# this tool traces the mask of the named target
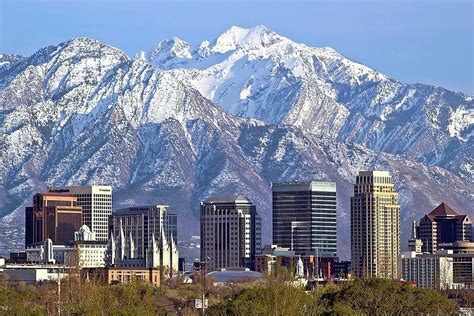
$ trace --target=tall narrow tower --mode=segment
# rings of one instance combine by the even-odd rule
[[[400,252],[400,207],[398,203],[398,195],[395,191],[391,175],[386,171],[360,171],[354,186],[354,195],[351,199],[351,246],[352,268],[355,276],[362,277],[397,278],[398,271],[397,264],[397,259]]]
[[[205,268],[208,272],[224,268],[248,268],[252,269],[254,266],[255,255],[261,253],[261,226],[260,217],[256,210],[256,208],[248,198],[242,195],[234,196],[214,196],[201,203],[201,260],[206,262]]]

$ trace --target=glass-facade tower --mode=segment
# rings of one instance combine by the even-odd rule
[[[331,182],[308,181],[310,182],[276,182],[272,184],[273,222],[273,243],[281,247],[287,247],[295,251],[296,254],[318,254],[321,256],[335,256],[337,253],[337,232],[336,219],[337,215],[336,184]]]

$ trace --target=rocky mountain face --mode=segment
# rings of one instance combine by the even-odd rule
[[[403,84],[365,66],[349,60],[331,48],[315,48],[294,42],[269,30],[262,25],[251,29],[232,27],[212,42],[205,41],[195,47],[177,38],[160,42],[149,54],[142,53],[139,57],[162,69],[173,69],[177,75],[227,111],[237,116],[260,119],[267,123],[291,125],[313,134],[332,138],[340,142],[362,144],[372,149],[398,155],[405,155],[418,161],[441,166],[472,182],[474,178],[473,168],[474,98],[438,87],[420,84]]]
[[[178,38],[161,42],[152,52],[139,54],[134,60],[118,49],[87,38],[79,38],[42,49],[29,57],[0,55],[0,215],[0,253],[21,248],[23,243],[23,207],[31,202],[32,194],[55,185],[109,184],[114,186],[114,207],[141,204],[166,203],[179,214],[179,237],[183,241],[199,233],[199,202],[212,194],[245,193],[256,205],[264,220],[264,242],[271,242],[271,181],[319,179],[337,181],[339,250],[343,258],[350,256],[349,201],[353,181],[358,170],[378,168],[392,170],[402,202],[402,241],[408,238],[410,221],[421,216],[443,200],[462,212],[472,212],[473,192],[470,167],[461,170],[461,164],[471,162],[472,141],[467,131],[471,130],[472,103],[468,101],[457,107],[431,99],[442,114],[431,114],[448,120],[452,118],[451,108],[459,112],[459,122],[469,122],[456,125],[457,134],[453,136],[439,124],[429,130],[415,124],[428,124],[423,117],[415,116],[396,125],[380,118],[380,108],[391,108],[390,103],[373,104],[362,96],[390,84],[407,87],[361,65],[350,62],[331,49],[315,49],[293,43],[263,28],[248,30],[232,28],[212,43],[204,42],[196,49]],[[440,147],[436,157],[451,155],[451,165],[423,158],[431,150],[430,143],[414,144],[424,141],[429,133]],[[286,47],[282,54],[301,54],[305,51],[318,52],[313,59],[290,60],[274,54],[273,45]],[[386,145],[381,137],[401,147],[404,135],[418,136],[402,152]],[[421,85],[415,90],[431,89],[441,95],[454,95],[460,100],[468,100],[468,96]],[[428,111],[426,104],[412,103],[410,113],[418,114]],[[399,107],[385,116],[409,115]],[[320,69],[313,75],[304,75],[311,69]],[[383,127],[376,134],[373,124]],[[257,55],[257,47],[265,48]]]

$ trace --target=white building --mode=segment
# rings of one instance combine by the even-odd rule
[[[6,264],[6,262],[5,258],[1,258],[0,256],[0,270],[1,272],[3,268]]]
[[[68,275],[68,270],[64,267],[56,265],[37,265],[15,264],[10,265],[6,265],[4,269],[4,273],[8,284],[14,285],[19,283],[32,284],[39,282],[48,281],[57,281],[59,276],[62,279]]]
[[[77,197],[77,206],[82,207],[83,213],[83,224],[88,226],[96,235],[98,241],[108,241],[108,219],[112,212],[112,186],[91,185],[93,186],[76,186],[52,187],[48,189],[50,193],[70,195]]]
[[[51,240],[47,239],[44,243],[39,243],[28,246],[26,250],[28,262],[55,264],[53,263],[82,268],[90,268],[105,267],[106,259],[107,244],[108,243],[94,240],[94,233],[91,233],[88,227],[84,225],[75,234],[76,241],[72,244],[53,244]]]
[[[96,241],[96,233],[92,232],[87,225],[82,225],[79,231],[75,232],[74,235],[74,240],[77,241]]]
[[[399,265],[399,275],[402,280],[416,282],[417,287],[424,288],[449,289],[453,287],[453,258],[449,255],[453,252],[443,251],[439,251],[434,254],[430,254],[426,253],[422,254],[418,254],[412,250],[401,254],[399,257],[400,262]]]

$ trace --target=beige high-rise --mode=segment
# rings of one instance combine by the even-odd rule
[[[398,271],[397,260],[400,250],[400,207],[398,203],[398,195],[395,191],[391,175],[386,171],[360,171],[354,186],[354,195],[351,199],[351,249],[352,269],[355,276],[364,277],[397,278]]]

